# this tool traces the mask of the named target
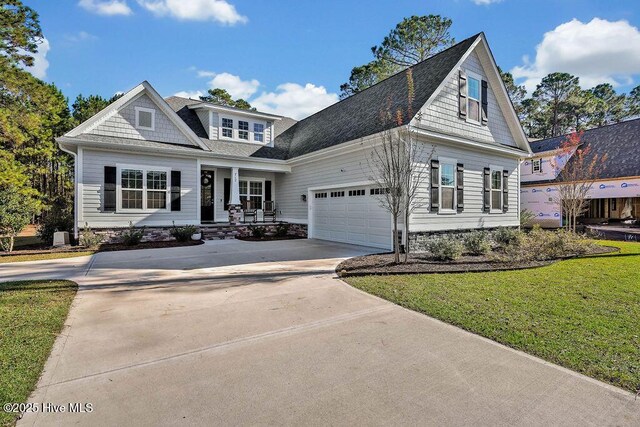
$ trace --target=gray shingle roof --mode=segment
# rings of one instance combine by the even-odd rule
[[[400,72],[358,93],[340,101],[300,121],[276,138],[275,145],[288,152],[287,158],[291,158],[381,132],[399,125],[396,121],[382,120],[382,112],[387,111],[403,111],[401,125],[407,124],[435,91],[474,42],[481,34],[477,34],[411,67],[413,77],[415,97],[409,109],[407,71]],[[406,114],[410,109],[414,115]]]
[[[606,155],[606,162],[599,178],[604,179],[640,176],[640,118],[619,123],[592,129],[585,131],[581,140],[584,147],[589,146],[590,150],[586,157],[587,163],[596,156],[601,159]],[[530,144],[533,152],[538,153],[558,149],[567,136],[566,135],[533,142]],[[551,181],[539,181],[538,183]],[[533,183],[525,183],[528,185]]]

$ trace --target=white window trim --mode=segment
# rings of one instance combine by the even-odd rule
[[[504,205],[504,199],[503,201],[504,193],[504,178],[503,174],[504,168],[501,166],[494,165],[490,165],[490,189],[489,187],[490,193],[489,201],[490,203],[490,213],[504,213],[503,209]],[[492,195],[494,191],[499,191],[492,188],[492,177],[494,171],[498,171],[500,173],[501,181],[501,186],[499,190],[500,194],[500,208],[494,208],[492,201],[493,200]]]
[[[532,173],[543,173],[542,164],[542,158],[537,158],[539,159],[533,159],[532,162]],[[539,164],[539,170],[536,171],[536,169],[535,165],[537,161]]]
[[[439,204],[438,213],[441,214],[452,215],[457,214],[457,208],[456,210],[457,202],[457,160],[450,158],[440,157],[437,159],[439,163],[438,172],[438,178]],[[453,209],[443,208],[442,197],[442,168],[443,164],[449,164],[453,166],[453,175],[454,179],[453,188]]]
[[[479,75],[469,70],[465,70],[467,77],[466,86],[467,84],[467,99],[466,97],[467,107],[466,122],[477,125],[481,125],[482,115],[482,76]],[[478,108],[479,113],[477,121],[470,117],[470,110],[469,103],[471,99],[469,91],[469,79],[472,78],[478,81],[479,87],[479,91]]]
[[[266,132],[269,122],[263,121],[252,120],[248,118],[244,118],[239,116],[234,117],[227,115],[226,117],[219,113],[219,121],[218,125],[219,129],[219,139],[244,143],[249,143],[267,147],[271,142],[266,140]],[[223,136],[222,118],[228,119],[233,121],[232,133],[232,137]],[[243,139],[239,138],[239,121],[243,121],[248,123],[248,131],[249,139]],[[263,141],[256,141],[254,135],[255,133],[254,128],[254,124],[259,124],[263,125]],[[272,131],[272,128],[268,128]]]
[[[155,109],[148,108],[136,106],[135,109],[135,126],[138,130],[139,129],[154,131],[155,129]],[[141,126],[139,123],[139,112],[147,112],[151,113],[151,127]]]
[[[251,191],[250,190],[250,182],[261,182],[262,184],[262,201],[264,204],[265,198],[265,183],[267,179],[265,178],[260,178],[248,177],[240,176],[238,181],[240,182],[245,181],[247,182],[247,192]],[[251,195],[249,194],[243,194],[239,192],[239,197],[243,196],[250,197]],[[261,210],[264,206],[260,206],[256,208]],[[273,187],[272,189],[272,200],[273,198]]]
[[[171,168],[144,165],[116,164],[116,213],[122,213],[126,214],[133,213],[155,213],[170,212],[171,204]],[[134,209],[122,208],[122,178],[121,173],[122,169],[142,170],[143,174],[143,186],[142,191],[143,195],[142,200],[143,209]],[[150,209],[147,208],[147,179],[146,175],[148,171],[166,172],[167,176],[166,203],[166,208]],[[151,190],[155,192],[160,190]]]

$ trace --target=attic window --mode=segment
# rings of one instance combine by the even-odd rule
[[[476,122],[480,122],[480,104],[481,100],[480,93],[480,79],[475,77],[476,76],[469,75],[467,79],[468,91],[468,120]]]
[[[239,130],[238,135],[239,139],[249,140],[249,123],[246,121],[239,120],[238,123],[238,128]]]
[[[152,130],[152,132],[155,128],[155,110],[153,109],[141,107],[135,107],[135,125],[137,129]]]
[[[226,118],[222,118],[222,136],[225,137],[229,138],[233,138],[233,120],[231,119]]]

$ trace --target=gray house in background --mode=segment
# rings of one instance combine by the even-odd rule
[[[393,248],[391,216],[379,205],[380,190],[370,180],[369,160],[373,146],[381,140],[383,132],[394,126],[410,124],[427,147],[435,149],[430,166],[432,178],[422,188],[427,203],[412,214],[408,226],[410,236],[436,232],[519,225],[519,160],[530,155],[530,148],[505,89],[483,33],[470,38],[412,67],[415,97],[409,106],[406,72],[402,72],[298,122],[284,117],[176,97],[162,98],[147,81],[140,84],[99,113],[57,140],[62,149],[75,155],[76,197],[75,215],[76,233],[86,224],[94,229],[113,230],[129,226],[130,221],[151,230],[177,224],[211,225],[237,223],[243,201],[250,200],[261,209],[269,201],[274,201],[278,220],[308,227],[308,237],[389,249]],[[419,112],[395,124],[382,124],[379,114],[385,109]]]

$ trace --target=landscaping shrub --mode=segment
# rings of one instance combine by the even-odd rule
[[[522,233],[518,240],[507,245],[502,248],[502,253],[496,255],[500,260],[516,262],[525,261],[543,261],[556,259],[570,256],[587,254],[593,251],[595,244],[584,236],[569,231],[563,230],[550,231],[542,229],[536,224],[529,233]]]
[[[130,222],[129,229],[122,233],[122,240],[125,245],[129,246],[133,246],[138,245],[141,241],[144,235],[145,227],[139,229],[134,226],[132,222]]]
[[[458,240],[451,237],[443,236],[434,238],[427,242],[426,245],[428,251],[433,259],[443,261],[455,260],[461,257],[465,246]]]
[[[72,235],[74,227],[73,208],[73,204],[71,198],[58,197],[53,202],[50,209],[43,214],[43,217],[37,232],[40,239],[48,245],[52,245],[54,233],[60,231],[67,231]]]
[[[500,227],[494,231],[493,236],[494,241],[500,246],[502,247],[517,243],[523,233],[517,229],[504,227]]]
[[[5,251],[10,252],[13,250],[14,242],[17,236],[29,222],[36,209],[36,204],[32,199],[21,194],[14,188],[10,187],[0,187],[0,248]]]
[[[85,223],[80,240],[80,244],[88,248],[97,248],[102,242],[102,236],[96,234],[88,225],[88,223]]]
[[[191,236],[197,232],[196,226],[192,225],[187,225],[179,227],[176,227],[174,222],[170,233],[177,241],[182,242],[186,242],[191,240]]]
[[[463,239],[464,244],[466,251],[472,255],[484,255],[491,251],[491,243],[489,239],[488,233],[484,231],[475,231],[465,235]]]
[[[266,235],[266,230],[264,227],[260,226],[254,226],[250,225],[249,228],[253,237],[263,239]]]
[[[287,236],[289,232],[290,224],[281,222],[276,226],[275,235],[277,237],[283,237]]]

